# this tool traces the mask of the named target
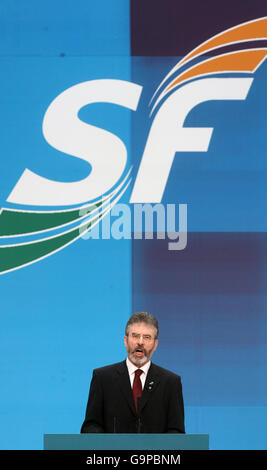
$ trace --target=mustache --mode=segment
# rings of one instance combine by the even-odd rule
[[[140,351],[146,353],[146,351],[144,347],[140,345],[140,346],[137,345],[132,351],[133,353],[137,351]]]

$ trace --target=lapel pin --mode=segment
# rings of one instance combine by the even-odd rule
[[[154,383],[153,381],[148,384],[149,385],[148,390],[152,390],[152,387]]]

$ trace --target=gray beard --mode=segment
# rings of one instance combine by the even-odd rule
[[[139,359],[134,356],[134,351],[132,352],[128,352],[129,360],[130,358],[131,362],[137,366],[141,366],[145,363],[149,361],[151,357],[151,355],[147,354],[148,355],[144,355],[144,357]]]

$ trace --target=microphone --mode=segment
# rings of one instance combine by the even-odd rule
[[[142,424],[140,416],[138,418],[137,429],[137,433],[141,433],[141,428]]]

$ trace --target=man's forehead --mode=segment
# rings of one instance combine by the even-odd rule
[[[156,332],[156,328],[152,325],[148,324],[144,322],[137,322],[132,324],[131,324],[129,328],[129,331],[138,333],[145,332],[149,332],[154,334]]]

